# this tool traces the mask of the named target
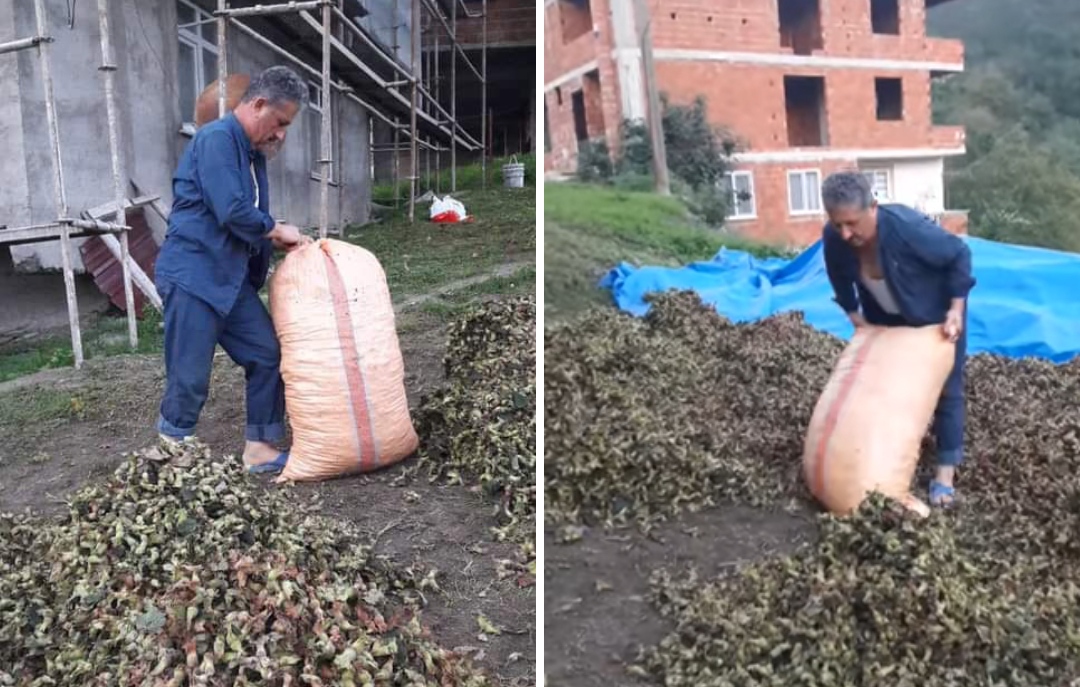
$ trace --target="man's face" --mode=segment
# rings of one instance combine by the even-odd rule
[[[258,98],[253,104],[253,129],[251,137],[252,143],[257,149],[269,158],[273,158],[280,150],[286,138],[286,131],[299,111],[298,105],[294,103],[289,103],[281,105],[274,105],[262,98]]]
[[[867,209],[861,209],[855,206],[840,206],[829,211],[829,218],[831,223],[841,235],[844,240],[854,247],[862,247],[873,241],[876,236],[877,227],[876,218],[877,207],[876,203],[872,203]]]

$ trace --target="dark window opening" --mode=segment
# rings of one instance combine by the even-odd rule
[[[561,106],[563,105],[563,98],[562,94],[561,87],[556,87],[555,91],[558,105]]]
[[[578,141],[588,140],[589,136],[585,106],[584,94],[582,90],[577,90],[572,93],[572,106],[576,137]]]
[[[567,45],[593,30],[593,20],[589,0],[559,0],[560,19],[563,43]]]
[[[877,119],[884,121],[894,121],[903,119],[903,103],[902,80],[897,78],[876,78],[875,82],[877,111]]]
[[[823,41],[819,0],[779,0],[778,6],[781,46],[787,48],[791,48],[796,55],[809,55],[814,50],[823,49]]]
[[[827,120],[825,106],[825,83],[823,77],[804,77],[784,76],[784,83],[788,137],[790,147],[816,147],[828,145]]]
[[[872,32],[876,34],[895,35],[900,35],[900,23],[899,0],[871,0],[871,16]]]
[[[582,90],[584,99],[587,128],[590,139],[603,136],[605,132],[605,126],[603,114],[603,101],[599,70],[593,70],[582,77]]]

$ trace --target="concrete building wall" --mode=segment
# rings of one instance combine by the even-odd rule
[[[19,94],[22,82],[19,57],[15,54],[0,55],[0,140],[4,141],[6,155],[0,162],[0,225],[14,226],[20,217],[29,217],[29,190],[26,167],[21,161],[26,159],[26,152]],[[0,35],[5,39],[19,37],[15,24],[15,7],[13,3],[2,3],[0,7]]]
[[[394,55],[405,65],[411,64],[412,60],[411,45],[412,3],[407,0],[385,1],[363,4],[368,13],[366,16],[358,19],[356,23],[370,32],[374,37],[389,53]]]
[[[111,18],[117,57],[121,140],[128,176],[136,181],[142,192],[160,195],[166,208],[171,205],[171,179],[178,160],[191,138],[181,132],[182,123],[192,115],[181,112],[178,93],[178,52],[176,0],[124,0],[114,3]],[[97,18],[92,4],[77,4],[74,30],[67,27],[67,0],[47,0],[49,30],[56,40],[50,45],[68,203],[73,215],[111,200],[113,194],[105,105]],[[57,216],[52,189],[52,172],[39,59],[34,51],[24,51],[16,56],[0,56],[0,71],[17,59],[17,97],[0,103],[0,131],[23,132],[4,140],[23,144],[22,155],[10,154],[1,162],[0,223],[11,226],[51,221]],[[331,189],[331,224],[366,221],[370,198],[368,116],[357,104],[334,97],[338,112],[337,133],[338,184]],[[309,113],[303,113],[293,125],[281,156],[270,163],[271,208],[276,217],[304,226],[318,225],[319,182],[312,177]],[[250,73],[284,61],[245,35],[230,31],[229,71]],[[58,269],[61,264],[58,242],[12,247],[12,258],[20,270]],[[11,13],[16,35],[28,36],[34,33],[32,4],[22,3],[0,9],[0,32],[4,28],[5,13]],[[13,88],[11,80],[3,79],[0,90]],[[20,192],[19,177],[29,192]],[[159,241],[165,227],[157,226]],[[76,251],[76,269],[82,268]]]

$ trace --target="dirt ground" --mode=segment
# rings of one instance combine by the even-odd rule
[[[316,502],[323,513],[353,522],[376,540],[375,551],[405,566],[417,560],[442,572],[438,579],[443,594],[429,594],[424,617],[435,639],[446,647],[468,653],[504,686],[535,684],[535,586],[519,586],[516,574],[500,579],[499,562],[516,558],[517,546],[495,542],[488,531],[494,521],[487,506],[465,488],[431,485],[425,478],[401,483],[402,472],[416,461],[412,461],[373,475],[302,486],[276,487],[266,477],[267,488],[291,488],[298,498]],[[63,497],[87,482],[106,478],[121,461],[124,453],[152,445],[156,439],[155,423],[164,375],[160,357],[123,356],[89,361],[82,371],[52,370],[0,384],[0,511],[31,510],[50,515],[63,510]],[[243,447],[244,405],[242,372],[222,353],[217,360],[209,399],[196,433],[219,454],[239,455]],[[400,337],[406,364],[408,393],[414,407],[423,391],[441,383],[444,338],[441,326],[431,321],[410,324]],[[482,613],[504,632],[481,641],[476,616]]]
[[[544,567],[545,674],[547,687],[626,687],[652,684],[629,675],[625,667],[637,659],[640,647],[657,643],[672,629],[648,601],[650,574],[661,567],[680,572],[688,566],[694,566],[706,577],[728,571],[751,561],[791,551],[814,532],[812,517],[809,513],[768,513],[740,507],[722,507],[674,519],[645,536],[634,528],[615,532],[587,530],[578,542],[560,544],[554,532],[545,532]]]

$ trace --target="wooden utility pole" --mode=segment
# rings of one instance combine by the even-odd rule
[[[642,59],[644,83],[648,99],[647,120],[652,146],[653,169],[657,194],[670,195],[670,181],[666,158],[661,105],[656,83],[655,67],[653,58],[650,14],[645,0],[635,0],[637,32]]]

